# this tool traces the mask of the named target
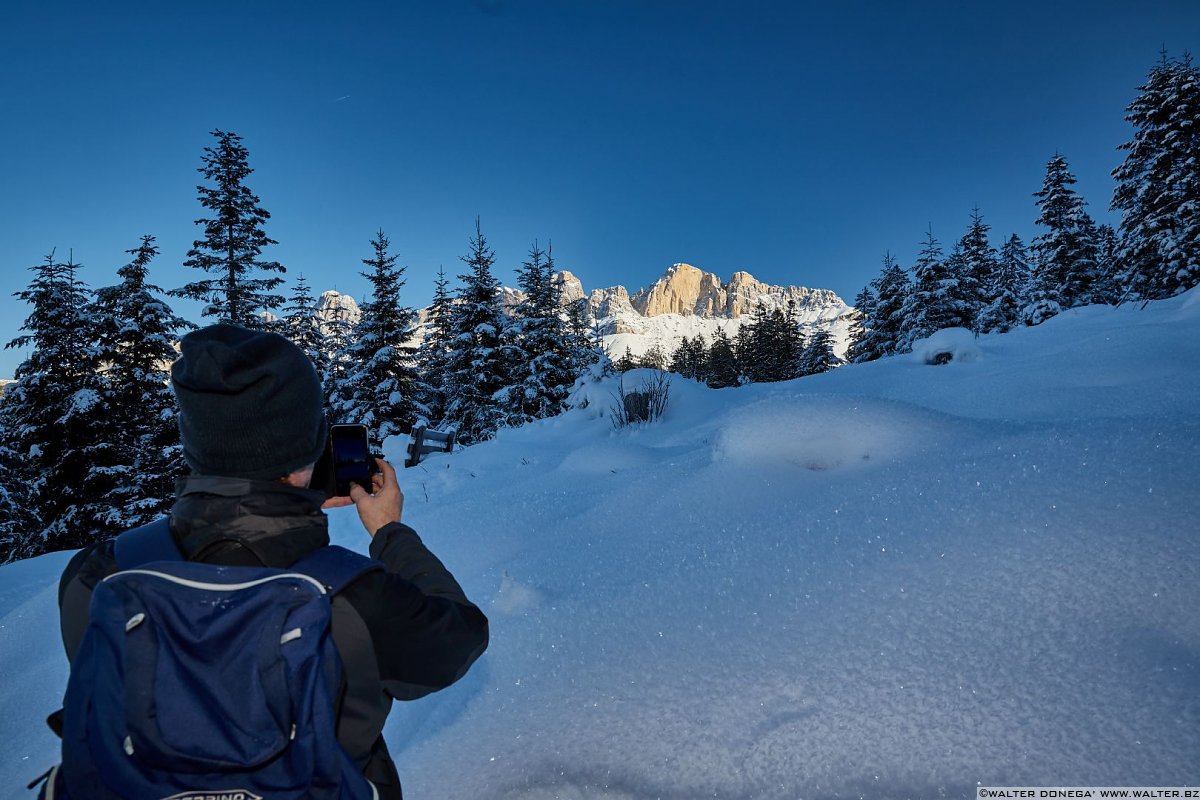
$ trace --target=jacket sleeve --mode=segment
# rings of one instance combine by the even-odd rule
[[[377,531],[370,546],[370,555],[384,564],[387,570],[369,573],[344,592],[364,620],[371,637],[382,682],[388,693],[398,699],[413,699],[445,687],[459,679],[486,649],[489,636],[488,619],[466,596],[461,587],[439,559],[427,549],[415,531],[402,523],[392,523]]]

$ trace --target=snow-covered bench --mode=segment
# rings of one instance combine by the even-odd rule
[[[436,452],[452,452],[456,441],[456,431],[452,429],[448,431],[439,431],[423,425],[415,426],[410,434],[412,438],[407,448],[407,457],[404,464],[406,468],[418,465],[425,455]]]

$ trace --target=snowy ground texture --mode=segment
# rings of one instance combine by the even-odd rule
[[[980,785],[1197,785],[1200,770],[1200,291],[1146,307],[1075,309],[1036,328],[979,338],[960,361],[931,367],[908,355],[786,383],[715,391],[675,378],[666,418],[652,425],[614,431],[608,416],[613,384],[589,387],[590,406],[403,472],[407,517],[492,618],[492,648],[459,685],[419,702],[397,705],[387,731],[410,797],[444,800],[626,800],[716,798],[967,798]],[[0,758],[2,795],[22,797],[21,785],[55,761],[56,742],[40,720],[58,704],[67,669],[58,641],[55,584],[65,553],[0,568],[0,715],[10,736]],[[363,549],[367,542],[350,510],[333,512],[334,540]]]

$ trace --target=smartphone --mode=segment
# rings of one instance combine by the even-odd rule
[[[311,488],[321,489],[331,497],[349,496],[352,484],[357,483],[369,492],[373,490],[371,476],[379,471],[369,447],[367,426],[359,424],[335,424],[330,427],[329,438],[325,452],[315,466]]]

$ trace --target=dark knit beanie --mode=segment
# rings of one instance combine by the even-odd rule
[[[197,474],[264,479],[276,479],[315,462],[325,449],[327,432],[321,384],[311,361],[298,347],[281,335],[250,330],[225,323],[188,333],[181,341],[181,356],[172,364],[172,383],[179,407],[178,418],[185,460]]]

